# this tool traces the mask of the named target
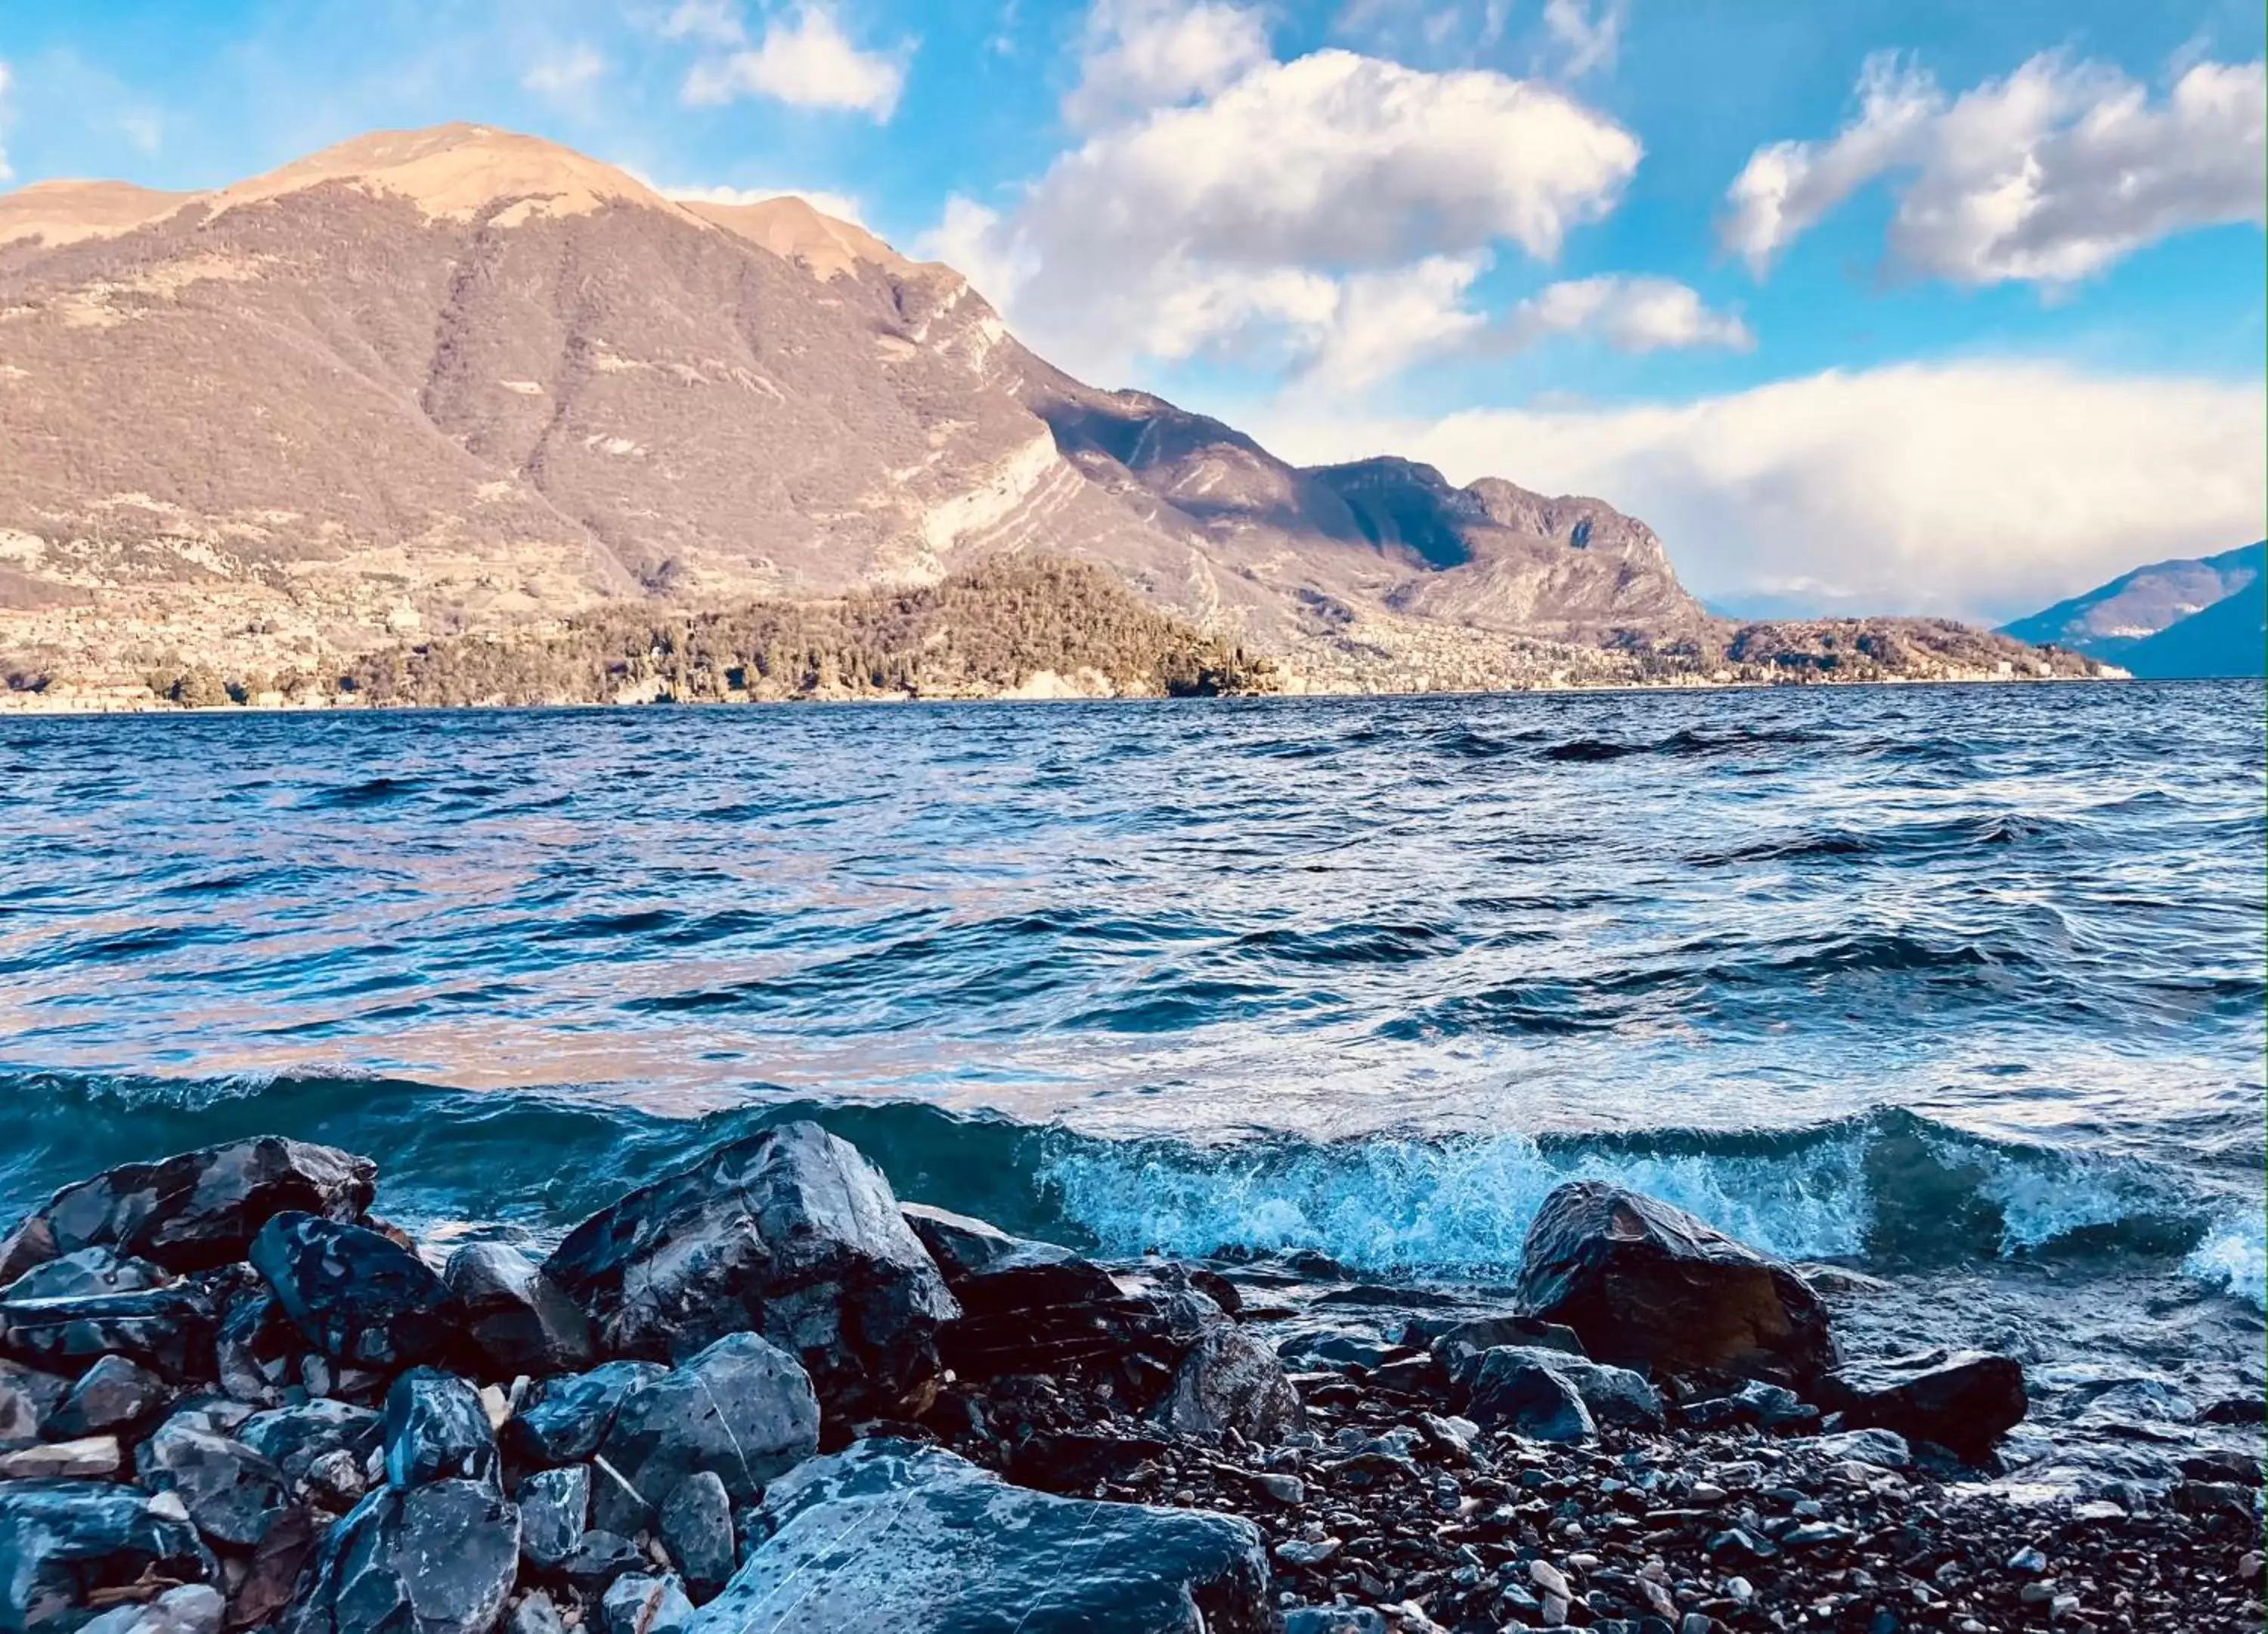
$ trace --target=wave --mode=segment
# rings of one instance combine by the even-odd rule
[[[457,1219],[513,1224],[549,1239],[630,1189],[718,1145],[793,1117],[813,1117],[866,1150],[904,1196],[978,1214],[1007,1228],[1116,1255],[1315,1252],[1366,1274],[1485,1282],[1513,1276],[1529,1222],[1553,1187],[1573,1178],[1607,1179],[1668,1199],[1736,1236],[1791,1258],[1837,1260],[1881,1270],[1951,1268],[2021,1259],[2145,1263],[2263,1304],[2262,1207],[2141,1160],[1996,1141],[1896,1108],[1790,1130],[1730,1133],[1670,1129],[1583,1135],[1373,1136],[1339,1142],[1259,1137],[1208,1145],[1163,1138],[1118,1139],[903,1101],[820,1101],[770,1091],[705,1116],[661,1116],[593,1088],[541,1093],[459,1092],[399,1079],[320,1076],[185,1081],[0,1071],[0,1096],[20,1117],[21,1137],[0,1159],[0,1216],[33,1205],[60,1185],[116,1164],[258,1133],[278,1132],[364,1152],[381,1165],[380,1209],[414,1225]]]

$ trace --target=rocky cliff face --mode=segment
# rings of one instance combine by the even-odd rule
[[[1678,639],[1705,624],[1650,530],[1596,501],[1547,498],[1493,480],[1457,489],[1428,467],[1391,460],[1301,470],[1231,428],[1145,395],[1094,390],[1026,352],[958,273],[902,258],[867,233],[790,198],[747,208],[673,202],[615,169],[546,143],[478,126],[370,136],[214,194],[170,195],[111,183],[40,183],[0,199],[0,649],[118,685],[167,651],[220,666],[313,667],[407,637],[536,625],[622,598],[694,606],[934,581],[969,560],[1003,553],[1068,556],[1108,564],[1151,600],[1224,635],[1352,676],[1409,667],[1395,652],[1440,643],[1466,654]]]

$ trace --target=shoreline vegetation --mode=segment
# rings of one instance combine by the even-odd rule
[[[1463,630],[1464,651],[1446,656],[1377,654],[1400,663],[1404,687],[1360,681],[1300,657],[1260,653],[1147,605],[1110,571],[1089,563],[1035,556],[990,558],[924,586],[696,611],[613,602],[549,627],[438,636],[276,673],[226,674],[171,650],[143,659],[139,686],[81,684],[53,654],[0,655],[0,710],[85,713],[161,710],[509,707],[644,704],[1429,693],[2119,678],[2124,673],[2055,648],[2035,648],[1948,621],[1899,619],[1724,623],[1706,636],[1658,645],[1629,632],[1594,649]]]
[[[1597,1181],[1565,1183],[1542,1205],[1512,1288],[1380,1285],[1318,1256],[1105,1262],[899,1197],[864,1153],[814,1123],[792,1121],[733,1141],[628,1192],[541,1250],[501,1228],[413,1235],[372,1214],[377,1166],[338,1149],[267,1136],[111,1170],[66,1188],[0,1240],[0,1621],[13,1634],[747,1634],[752,1630],[933,1634],[990,1628],[1047,1634],[1492,1634],[1565,1626],[1628,1634],[2257,1629],[2259,1402],[2235,1398],[2205,1410],[2228,1443],[2154,1460],[2137,1428],[2111,1467],[2046,1483],[1999,1450],[2031,1409],[2024,1365],[1986,1351],[1853,1356],[1837,1335],[1836,1298],[1866,1296],[1867,1277],[1773,1259],[1659,1200]]]

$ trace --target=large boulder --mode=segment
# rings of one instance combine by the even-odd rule
[[[102,1247],[89,1247],[37,1264],[0,1289],[0,1299],[39,1299],[137,1292],[164,1285],[173,1279],[159,1267]]]
[[[257,1546],[292,1505],[282,1472],[269,1460],[239,1439],[199,1426],[189,1415],[163,1424],[136,1452],[136,1476],[147,1490],[177,1495],[200,1534],[217,1544],[247,1549]]]
[[[1500,1382],[1522,1368],[1538,1367],[1558,1375],[1573,1387],[1595,1423],[1634,1429],[1661,1429],[1667,1419],[1661,1395],[1646,1378],[1631,1370],[1591,1361],[1555,1349],[1509,1345],[1491,1348],[1465,1360],[1452,1373],[1453,1380],[1467,1392],[1475,1418],[1484,1424],[1493,1421],[1484,1405]]]
[[[1490,1352],[1476,1379],[1466,1411],[1481,1426],[1506,1430],[1530,1439],[1574,1445],[1590,1440],[1595,1433],[1595,1421],[1576,1385],[1557,1369],[1521,1358],[1525,1353],[1507,1348]]]
[[[1848,1364],[1822,1378],[1815,1395],[1822,1406],[1839,1413],[1846,1429],[1888,1429],[1908,1439],[1933,1442],[1973,1462],[1981,1460],[2005,1432],[2024,1418],[2029,1406],[2023,1368],[2013,1358],[1981,1352],[1949,1352],[1940,1350],[1896,1358]]]
[[[632,1192],[570,1233],[543,1269],[593,1316],[601,1350],[611,1355],[660,1360],[683,1358],[729,1333],[752,1329],[800,1358],[828,1409],[846,1417],[918,1414],[933,1398],[940,1367],[936,1333],[958,1310],[933,1260],[902,1216],[886,1179],[852,1146],[810,1122],[792,1122],[718,1149],[695,1167]]]
[[[417,1256],[376,1231],[304,1212],[288,1212],[272,1218],[253,1240],[247,1257],[267,1282],[282,1310],[306,1339],[327,1358],[352,1365],[388,1370],[437,1359],[450,1348],[453,1336],[448,1293],[439,1279]]]
[[[523,1464],[538,1466],[575,1463],[590,1458],[603,1443],[622,1403],[640,1387],[665,1375],[668,1370],[657,1363],[615,1361],[581,1374],[555,1378],[538,1386],[536,1396],[504,1424],[501,1433],[504,1449]]]
[[[514,1586],[519,1563],[519,1512],[491,1488],[470,1480],[439,1480],[409,1489],[378,1488],[334,1526],[324,1541],[310,1583],[283,1624],[284,1634],[484,1634],[496,1623]]]
[[[909,1204],[902,1212],[939,1267],[961,1312],[939,1335],[943,1359],[960,1379],[983,1380],[1010,1373],[1058,1373],[1090,1364],[1114,1362],[1133,1349],[1151,1347],[1162,1331],[1155,1302],[1130,1295],[1105,1269],[1059,1246],[1012,1236],[984,1222],[940,1209]]]
[[[0,1634],[31,1634],[33,1630],[72,1628],[101,1605],[141,1597],[136,1586],[218,1582],[217,1563],[192,1526],[147,1494],[108,1482],[21,1481],[0,1483]]]
[[[771,1478],[816,1452],[821,1412],[810,1380],[795,1358],[752,1332],[723,1337],[676,1369],[639,1387],[622,1405],[600,1448],[601,1476],[594,1490],[594,1516],[600,1527],[625,1534],[646,1528],[687,1476],[703,1469],[716,1474],[736,1503],[753,1502]]]
[[[458,1306],[463,1338],[488,1376],[507,1380],[522,1373],[540,1377],[585,1369],[596,1358],[590,1322],[584,1311],[534,1262],[508,1244],[476,1241],[460,1248],[448,1260],[442,1280]]]
[[[1256,1634],[1274,1627],[1263,1537],[1251,1522],[1215,1513],[1064,1498],[1014,1486],[946,1451],[880,1439],[802,1465],[770,1483],[755,1524],[761,1537],[725,1592],[695,1616],[689,1634],[740,1634],[748,1628],[887,1629],[893,1634],[955,1634],[994,1629],[1027,1634]],[[887,1539],[884,1547],[846,1547],[845,1539]]]
[[[177,1382],[202,1381],[214,1376],[216,1314],[210,1299],[195,1288],[170,1287],[130,1292],[0,1301],[0,1355],[46,1371],[74,1374],[104,1356],[117,1355],[136,1362],[163,1378]]]
[[[1182,1358],[1157,1416],[1169,1429],[1213,1440],[1232,1429],[1247,1440],[1271,1446],[1305,1425],[1304,1409],[1278,1354],[1262,1341],[1225,1318],[1205,1332]]]
[[[147,1260],[178,1274],[213,1269],[242,1259],[254,1237],[273,1216],[293,1210],[344,1221],[359,1218],[373,1196],[376,1169],[371,1160],[324,1146],[267,1136],[178,1155],[156,1163],[124,1165],[63,1189],[0,1244],[0,1283],[9,1282],[35,1264],[95,1246]]]
[[[1672,1204],[1607,1183],[1587,1180],[1562,1185],[1548,1196],[1528,1233],[1517,1292],[1528,1314],[1573,1329],[1593,1358],[1661,1376],[1726,1374],[1764,1379],[1801,1389],[1836,1363],[1826,1306],[1788,1264],[1732,1239]]]

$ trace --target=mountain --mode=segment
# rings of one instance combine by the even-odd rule
[[[2256,578],[2251,583],[2205,608],[2124,649],[2117,661],[2136,677],[2149,679],[2191,679],[2262,676],[2268,673],[2268,583]]]
[[[114,182],[38,182],[0,199],[0,673],[61,697],[129,703],[153,673],[339,674],[360,654],[465,635],[540,641],[591,610],[621,605],[685,612],[925,585],[997,556],[1046,556],[1106,566],[1147,601],[1214,639],[1278,658],[1286,684],[1368,689],[1717,673],[1735,636],[1686,593],[1653,532],[1598,499],[1543,497],[1495,478],[1457,488],[1429,467],[1392,458],[1300,468],[1228,426],[1148,395],[1087,386],[1027,351],[962,277],[789,197],[742,207],[668,200],[624,172],[546,142],[475,125],[371,135],[213,193],[162,194]],[[2044,660],[2014,640],[1914,673],[2034,673]]]
[[[2268,566],[2268,542],[2260,542],[2204,558],[2162,561],[2139,568],[2082,594],[2003,627],[2001,632],[2028,643],[2051,644],[2131,668],[2126,657],[2139,644],[2169,629],[2249,586],[2258,586]]]

